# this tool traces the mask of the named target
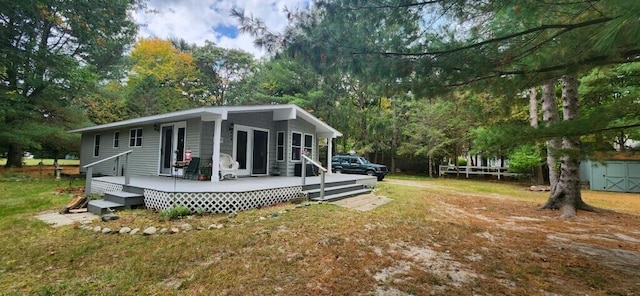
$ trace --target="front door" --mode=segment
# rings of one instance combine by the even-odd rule
[[[268,138],[269,134],[268,130],[264,130],[246,126],[235,125],[233,136],[234,142],[233,157],[239,164],[239,169],[236,175],[243,176],[253,176],[266,175],[268,172]]]
[[[267,158],[268,148],[268,132],[260,130],[253,130],[253,144],[252,167],[252,175],[267,175],[268,156]]]
[[[176,173],[172,171],[175,162],[184,160],[186,139],[186,122],[176,122],[178,123],[164,124],[161,127],[160,158],[159,175],[171,175]]]

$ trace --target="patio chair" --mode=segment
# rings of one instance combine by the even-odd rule
[[[237,177],[236,173],[239,167],[239,163],[232,158],[231,155],[222,153],[220,155],[220,166],[219,164],[220,172],[220,180],[222,180],[227,176],[234,177],[232,178],[237,178]]]
[[[187,179],[193,179],[197,178],[200,162],[200,158],[198,157],[193,157],[186,167],[185,167],[183,175],[183,178]]]

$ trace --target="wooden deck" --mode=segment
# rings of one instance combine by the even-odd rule
[[[179,177],[145,176],[132,176],[130,182],[129,186],[138,188],[155,190],[166,192],[187,192],[191,193],[206,192],[216,192],[220,193],[237,192],[243,192],[281,188],[285,187],[302,186],[302,177],[296,177],[269,176],[259,177],[243,177],[236,179],[228,179],[213,183],[209,181],[201,181],[186,179]],[[366,185],[370,187],[374,186],[376,182],[376,177],[362,175],[340,174],[327,174],[325,182],[330,183],[349,181],[355,181]],[[109,177],[96,177],[92,180],[121,185],[124,185],[124,177]],[[320,185],[320,176],[306,177],[306,185]]]
[[[129,185],[125,185],[125,177],[97,177],[92,179],[91,193],[104,195],[110,198],[117,192],[127,192],[136,194],[138,198],[142,198],[146,207],[151,209],[162,210],[178,205],[186,206],[192,211],[202,210],[213,213],[226,213],[240,211],[279,203],[302,197],[313,198],[319,189],[321,180],[319,176],[307,177],[304,186],[301,177],[250,177],[224,180],[219,182],[200,181],[171,177],[149,176],[131,176]],[[337,174],[328,174],[325,180],[326,186],[325,191],[333,191],[336,197],[341,197],[369,190],[377,183],[376,176]],[[99,201],[92,201],[96,207],[105,208],[99,205]]]

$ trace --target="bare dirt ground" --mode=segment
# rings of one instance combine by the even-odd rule
[[[477,238],[472,240],[487,249],[497,250],[496,256],[519,257],[519,264],[528,264],[527,260],[539,261],[532,264],[532,268],[541,268],[540,273],[558,273],[556,262],[561,262],[563,268],[569,269],[579,277],[575,279],[565,279],[568,285],[581,285],[576,283],[582,275],[585,285],[595,287],[609,285],[616,288],[605,288],[606,294],[633,295],[640,293],[640,210],[640,195],[612,193],[611,197],[615,203],[625,205],[627,214],[608,210],[603,213],[579,212],[577,217],[567,220],[560,219],[558,211],[536,210],[537,205],[515,200],[508,196],[496,194],[459,194],[459,189],[422,182],[399,180],[388,180],[392,184],[430,189],[450,193],[445,197],[434,197],[441,206],[433,210],[439,221],[458,224],[468,224],[475,228],[486,229],[481,233],[476,233]],[[479,269],[473,267],[473,261],[483,261],[481,256],[468,255],[468,264],[452,263],[447,257],[447,253],[438,253],[431,250],[415,250],[409,249],[416,262],[424,261],[428,258],[434,262],[432,266],[449,275],[453,281],[463,281],[483,276],[471,271]],[[602,268],[614,270],[617,276],[610,278],[592,278],[588,276],[590,270],[598,270]],[[590,191],[582,196],[586,202],[607,199],[607,193]],[[515,284],[505,280],[504,285],[508,287]],[[523,261],[523,255],[529,258]],[[449,265],[437,262],[449,262]]]

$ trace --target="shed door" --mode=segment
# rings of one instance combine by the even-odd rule
[[[605,190],[612,191],[618,191],[622,192],[626,191],[625,177],[626,171],[626,166],[624,162],[608,162],[606,166],[606,174],[605,181],[606,183]]]
[[[627,162],[627,192],[633,192],[640,193],[640,162]]]
[[[607,168],[606,166],[597,162],[592,162],[592,167],[590,184],[590,188],[593,190],[606,190],[606,184],[605,179],[606,181]]]

